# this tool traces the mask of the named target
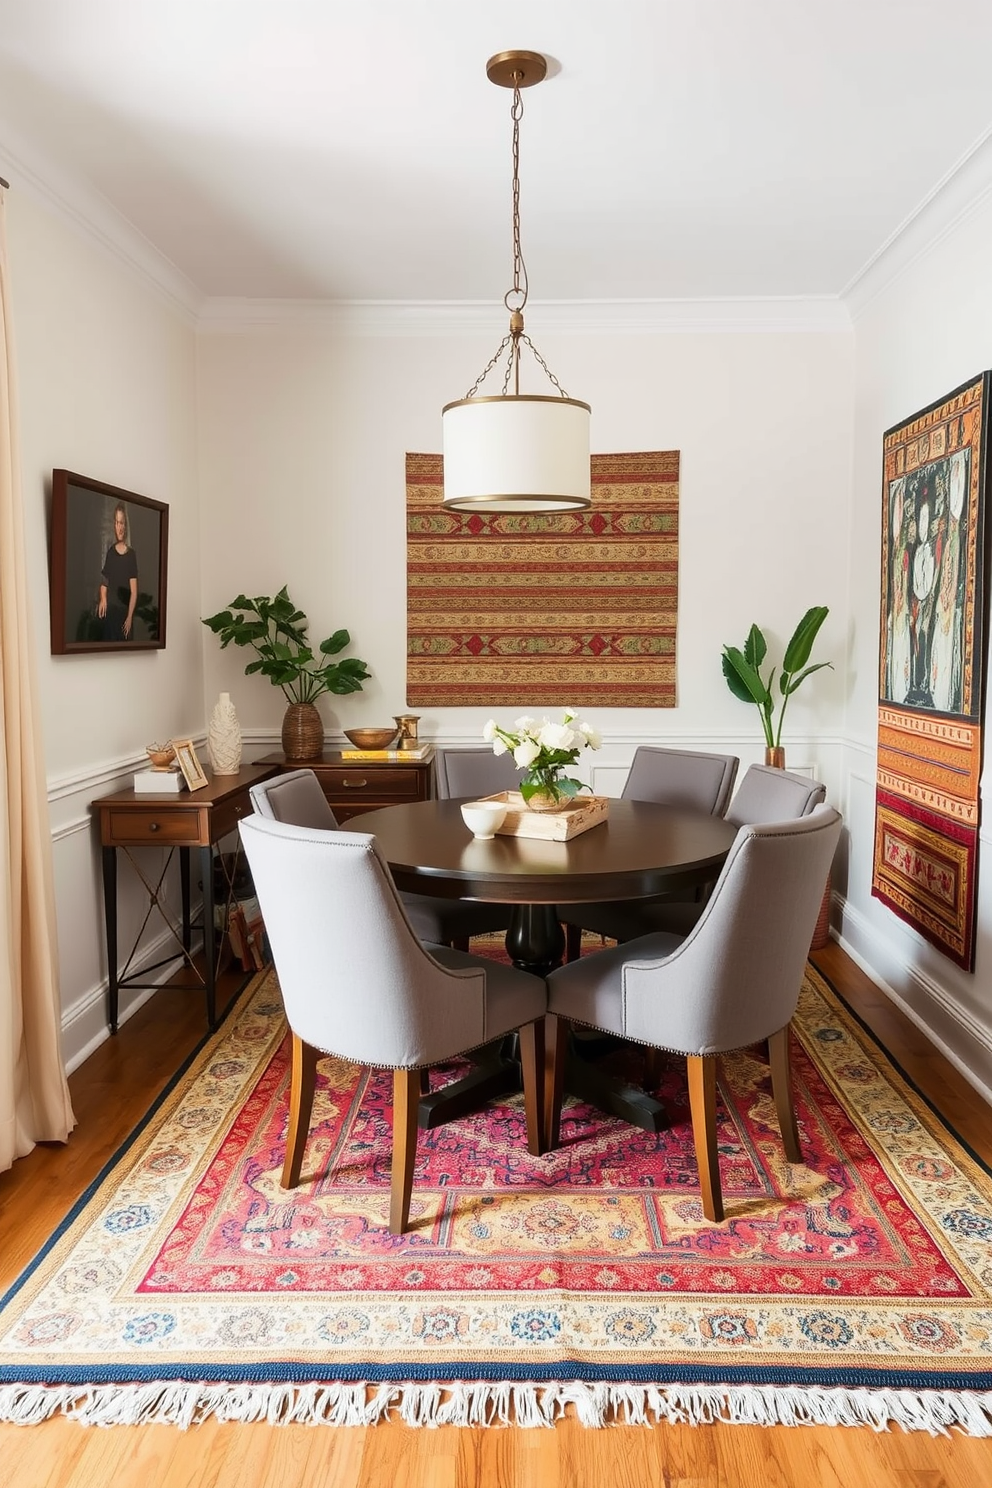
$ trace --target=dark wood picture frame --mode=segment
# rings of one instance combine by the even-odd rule
[[[50,555],[51,654],[160,650],[166,646],[168,527],[168,505],[130,491],[63,469],[53,470]],[[117,534],[115,524],[118,507],[123,509],[125,552],[115,554]]]

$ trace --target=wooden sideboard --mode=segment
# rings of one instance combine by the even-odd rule
[[[403,804],[431,799],[433,795],[433,750],[422,760],[345,760],[339,750],[325,750],[318,759],[289,762],[281,752],[271,753],[256,761],[257,766],[275,768],[284,772],[297,769],[312,769],[317,776],[327,800],[340,823],[363,812],[395,804]]]

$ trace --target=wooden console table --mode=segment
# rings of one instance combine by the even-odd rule
[[[208,1022],[211,1030],[216,1024],[215,989],[216,969],[212,946],[214,926],[213,846],[236,829],[240,818],[252,813],[249,788],[279,772],[272,764],[243,767],[237,775],[213,777],[200,791],[175,794],[137,794],[132,788],[93,800],[90,808],[98,815],[102,850],[109,982],[108,1009],[111,1034],[118,1032],[119,989],[158,987],[161,983],[138,980],[127,973],[138,945],[136,941],[120,974],[118,968],[117,850],[123,848],[148,893],[149,903],[142,929],[154,908],[163,916],[181,949],[146,969],[146,973],[182,956],[191,967],[190,848],[198,848],[203,890],[203,940],[205,975],[196,974],[205,991]],[[180,851],[182,910],[182,937],[177,933],[161,902],[161,889],[172,855],[171,850],[156,883],[150,883],[131,854],[134,847],[163,846]]]
[[[363,812],[395,804],[405,804],[432,799],[433,792],[433,748],[423,760],[363,760],[343,759],[340,750],[325,750],[318,759],[288,762],[281,752],[268,754],[256,763],[280,772],[312,768],[337,819],[341,823]]]

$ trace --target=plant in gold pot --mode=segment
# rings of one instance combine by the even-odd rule
[[[808,664],[815,639],[828,613],[828,607],[818,606],[809,609],[800,621],[786,648],[779,672],[778,689],[781,701],[776,715],[774,689],[776,667],[772,667],[766,679],[759,673],[767,654],[767,643],[763,633],[756,624],[752,625],[743,649],[725,644],[722,656],[722,670],[731,692],[742,701],[754,703],[758,709],[766,744],[766,763],[784,768],[785,758],[781,739],[783,722],[789,698],[810,675],[833,664],[828,662]]]
[[[220,640],[222,649],[231,644],[251,647],[257,658],[246,665],[244,674],[260,673],[281,689],[289,705],[283,722],[282,745],[287,760],[296,761],[318,757],[323,747],[323,723],[314,701],[326,692],[342,695],[360,690],[370,675],[366,663],[356,658],[330,660],[350,644],[350,633],[342,628],[313,648],[307,633],[309,621],[288,595],[288,586],[284,586],[274,597],[238,595],[227,608],[202,621]]]

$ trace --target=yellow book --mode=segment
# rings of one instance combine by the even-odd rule
[[[433,751],[433,744],[425,744],[413,749],[372,749],[366,750],[350,748],[340,750],[342,760],[391,761],[421,762],[429,758]]]

